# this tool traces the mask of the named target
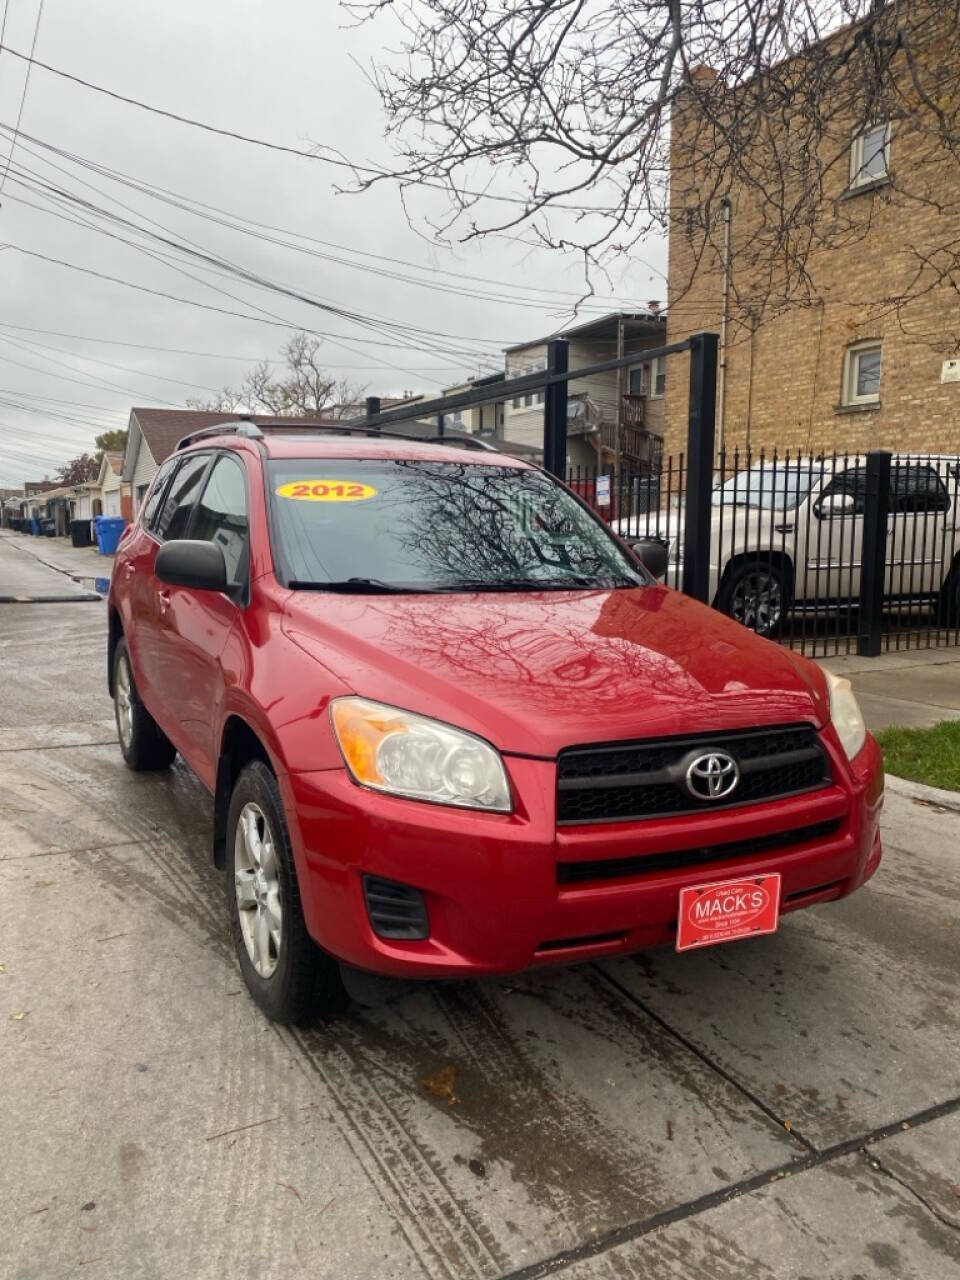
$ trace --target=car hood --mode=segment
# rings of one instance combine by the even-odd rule
[[[566,745],[804,721],[822,725],[828,717],[824,678],[812,663],[755,635],[724,616],[667,588],[655,586],[611,591],[450,594],[370,597],[299,591],[286,598],[283,631],[357,694],[443,720],[481,735],[507,753],[552,757]]]

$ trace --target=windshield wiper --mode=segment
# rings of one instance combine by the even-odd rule
[[[430,586],[417,587],[391,583],[379,579],[363,577],[352,577],[345,580],[316,581],[292,580],[288,583],[290,589],[324,591],[347,594],[410,594],[435,593],[440,589]]]
[[[499,592],[524,591],[529,592],[571,590],[610,590],[619,587],[632,587],[645,585],[642,580],[619,579],[612,584],[585,577],[569,577],[571,578],[545,580],[504,578],[499,580],[475,579],[462,580],[444,589],[458,591],[478,591]]]

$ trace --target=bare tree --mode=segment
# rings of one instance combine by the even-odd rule
[[[849,181],[851,138],[878,119],[889,121],[893,145],[902,160],[888,175],[888,198],[929,208],[941,221],[923,242],[907,246],[912,259],[894,288],[861,288],[857,303],[896,310],[935,287],[960,291],[960,2],[954,0],[606,0],[377,0],[346,7],[366,20],[391,14],[405,34],[400,54],[372,69],[399,158],[391,172],[362,180],[365,187],[392,177],[406,188],[440,188],[449,196],[449,215],[433,232],[449,236],[522,235],[546,246],[580,253],[587,269],[637,254],[648,236],[671,230],[694,246],[690,279],[703,254],[720,252],[723,202],[734,194],[750,232],[734,246],[741,268],[734,301],[757,322],[773,309],[816,302],[825,290],[822,254],[866,235],[870,222],[863,206],[839,201]],[[670,301],[676,317],[688,282],[673,280]]]
[[[280,416],[322,416],[328,418],[348,417],[363,393],[363,388],[325,372],[320,359],[321,340],[299,331],[292,336],[282,349],[284,369],[276,376],[270,362],[263,361],[255,365],[236,388],[224,387],[217,395],[206,401],[188,400],[189,407],[217,411],[245,410]]]

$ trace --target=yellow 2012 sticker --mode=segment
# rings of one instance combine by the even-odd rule
[[[355,482],[336,480],[306,480],[286,483],[275,490],[277,496],[289,499],[307,501],[346,502],[367,500],[376,496],[379,490],[371,486]]]

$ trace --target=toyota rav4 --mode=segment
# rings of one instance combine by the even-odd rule
[[[772,932],[784,912],[843,897],[862,885],[879,866],[883,766],[847,683],[655,580],[656,547],[636,551],[612,534],[568,488],[533,465],[493,452],[356,433],[262,432],[251,424],[234,424],[186,439],[160,468],[118,551],[109,598],[109,681],[123,757],[132,769],[166,768],[178,751],[213,796],[213,859],[225,871],[226,899],[241,970],[251,994],[271,1017],[294,1022],[338,1004],[343,971],[421,978],[464,978],[597,958],[670,942],[682,949]]]

